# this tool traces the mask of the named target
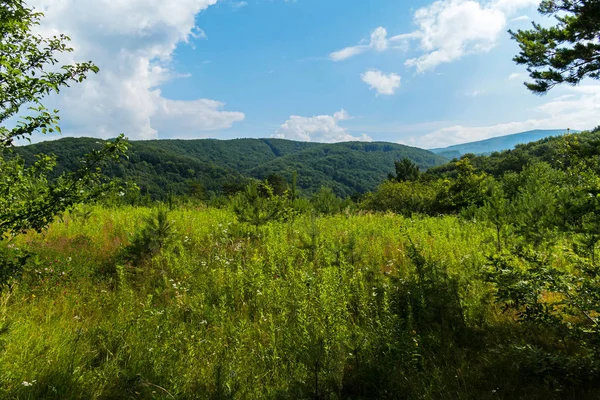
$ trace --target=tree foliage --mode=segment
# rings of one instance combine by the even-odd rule
[[[32,165],[28,167],[21,158],[12,156],[15,140],[24,139],[28,140],[34,132],[59,132],[57,110],[48,111],[42,103],[43,98],[75,82],[82,82],[90,72],[98,73],[98,67],[89,62],[57,66],[59,54],[74,50],[68,46],[69,38],[62,34],[49,39],[31,32],[39,24],[43,15],[26,6],[22,0],[5,0],[0,7],[0,240],[7,235],[13,235],[28,229],[41,230],[51,222],[54,216],[74,205],[98,194],[99,167],[109,158],[117,158],[127,149],[122,136],[108,143],[101,149],[92,151],[79,161],[77,168],[52,181],[48,176],[56,164],[56,158],[40,154]],[[9,119],[21,117],[14,127],[10,125]],[[23,116],[23,107],[28,107],[29,112]]]
[[[558,84],[565,83],[573,85],[578,84],[583,78],[588,77],[596,79],[600,78],[600,0],[543,0],[539,8],[539,13],[555,16],[558,21],[557,25],[547,28],[537,23],[533,23],[533,29],[528,30],[510,31],[512,38],[519,43],[521,51],[513,60],[519,64],[527,65],[527,69],[534,82],[525,83],[526,87],[533,92],[539,94],[546,93]]]
[[[62,87],[68,87],[70,83],[83,82],[89,72],[98,73],[98,67],[91,62],[64,65],[59,68],[54,67],[58,62],[58,54],[73,51],[68,45],[69,39],[64,33],[48,39],[31,32],[39,24],[43,14],[28,8],[22,0],[7,0],[2,2],[0,9],[0,122],[0,149],[4,149],[12,145],[14,139],[28,139],[31,134],[38,130],[52,132],[60,129],[57,125],[57,110],[51,112],[44,107],[41,102],[44,97],[53,92],[58,93]],[[13,129],[3,126],[9,118],[17,116],[23,105],[28,105],[35,114],[23,117]]]
[[[411,181],[415,181],[419,178],[420,170],[417,164],[410,159],[405,157],[400,161],[394,161],[395,172],[395,176],[391,174],[389,176],[389,180],[394,180],[400,182]]]
[[[0,215],[0,240],[4,234],[14,235],[29,229],[42,230],[59,214],[76,204],[85,202],[97,198],[106,193],[111,184],[101,185],[100,167],[109,159],[117,159],[126,149],[124,139],[121,137],[116,140],[108,143],[98,150],[94,150],[81,160],[81,167],[74,172],[66,173],[53,180],[47,177],[56,164],[55,157],[40,154],[34,166],[26,167],[23,160],[19,158],[5,160],[0,157]]]

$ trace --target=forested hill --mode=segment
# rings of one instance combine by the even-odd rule
[[[293,171],[298,171],[298,186],[306,195],[315,192],[322,186],[332,187],[340,197],[373,190],[394,170],[394,161],[407,157],[424,169],[443,164],[447,160],[426,150],[397,144],[380,142],[367,143],[355,142],[328,144],[298,142],[280,139],[245,139],[223,140],[202,139],[198,140],[169,140],[135,141],[130,142],[129,158],[104,170],[108,177],[134,181],[144,193],[148,193],[155,198],[164,198],[168,193],[189,194],[194,191],[219,193],[243,185],[249,178],[264,179],[272,174],[280,175],[290,182]],[[58,160],[57,174],[75,168],[80,157],[98,145],[98,139],[86,138],[64,138],[20,147],[15,151],[29,162],[33,161],[36,153],[55,154]]]
[[[600,126],[593,130],[554,137],[549,137],[529,143],[517,145],[514,149],[491,153],[490,155],[468,156],[472,164],[476,169],[500,178],[505,172],[520,172],[527,164],[535,162],[548,162],[553,168],[563,169],[569,166],[569,152],[576,151],[581,157],[600,157]],[[427,171],[428,175],[441,176],[454,176],[456,172],[456,163],[449,163],[432,168]]]
[[[497,137],[492,138],[479,141],[450,146],[445,148],[430,149],[434,153],[445,157],[449,159],[471,153],[478,155],[488,155],[494,152],[513,149],[518,145],[540,140],[549,137],[559,136],[567,133],[567,129],[560,129],[556,130],[534,130]],[[571,131],[571,133],[576,133],[579,131]]]

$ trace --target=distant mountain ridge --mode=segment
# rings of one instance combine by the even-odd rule
[[[488,155],[494,152],[513,149],[517,145],[537,141],[549,137],[559,136],[567,133],[567,129],[556,129],[552,130],[534,130],[518,133],[467,143],[441,148],[430,149],[431,152],[442,156],[448,159],[457,158],[465,154],[472,153],[479,155]],[[579,131],[572,131],[570,133],[578,133]]]
[[[394,161],[407,157],[414,161],[423,170],[446,163],[446,159],[423,149],[385,142],[352,142],[328,144],[307,142],[298,142],[281,139],[238,139],[228,140],[200,139],[196,140],[167,140],[131,141],[128,159],[104,169],[105,175],[110,178],[118,178],[134,181],[146,193],[155,198],[165,198],[169,193],[188,194],[198,190],[218,194],[227,187],[244,185],[250,179],[264,179],[272,174],[280,175],[289,182],[294,171],[298,171],[298,184],[300,191],[306,194],[314,193],[322,186],[331,187],[340,197],[374,190],[394,169]],[[76,169],[79,157],[100,145],[98,139],[88,138],[63,138],[58,140],[42,142],[17,148],[16,153],[22,155],[28,163],[33,162],[37,153],[55,154],[58,160],[57,173]]]
[[[571,162],[565,160],[565,150],[568,142],[572,150],[584,157],[596,157],[600,148],[600,125],[593,130],[580,132],[571,132],[577,135],[565,135],[546,137],[537,141],[521,144],[512,149],[492,153],[491,155],[477,155],[469,157],[470,162],[477,171],[485,173],[500,179],[508,172],[520,173],[526,165],[539,162],[544,162],[555,168],[566,168]],[[456,177],[458,173],[457,163],[449,162],[447,164],[430,168],[426,173],[433,178]]]

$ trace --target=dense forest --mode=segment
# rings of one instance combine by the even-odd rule
[[[143,194],[147,194],[154,199],[165,199],[169,195],[190,195],[195,194],[204,199],[241,190],[250,179],[263,180],[270,176],[277,175],[290,182],[294,171],[298,172],[297,188],[308,195],[315,193],[323,186],[331,188],[339,196],[345,197],[373,190],[393,169],[394,160],[409,158],[423,169],[443,164],[446,160],[425,150],[391,143],[347,143],[325,144],[293,141],[278,139],[237,139],[228,141],[214,140],[178,140],[134,141],[130,143],[128,158],[103,169],[105,177],[135,183]],[[65,138],[17,148],[14,153],[21,156],[30,164],[35,161],[35,154],[56,154],[58,165],[54,172],[55,176],[77,169],[81,157],[93,149],[101,146],[95,138]]]
[[[49,68],[59,54],[70,50],[67,36],[48,38],[31,33],[42,17],[19,0],[6,0],[0,7],[0,346],[0,399],[600,399],[600,288],[598,246],[600,239],[600,128],[548,138],[489,155],[465,154],[447,163],[428,151],[381,143],[314,144],[275,140],[129,142],[121,135],[110,141],[67,139],[17,148],[14,141],[59,129],[57,114],[43,107],[42,98],[99,70],[92,62]],[[532,81],[526,88],[541,94],[562,83],[576,84],[585,77],[598,78],[598,2],[543,1],[540,12],[558,16],[558,26],[510,33],[522,49],[514,61],[528,66]],[[23,105],[34,105],[17,126],[7,124]]]

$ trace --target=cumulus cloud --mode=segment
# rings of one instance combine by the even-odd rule
[[[65,134],[112,137],[121,132],[134,139],[149,139],[176,134],[192,136],[196,133],[224,129],[245,118],[243,113],[223,111],[224,104],[218,101],[202,98],[190,101],[184,101],[164,98],[159,86],[173,79],[186,77],[173,71],[171,62],[177,45],[206,37],[202,30],[195,26],[195,15],[215,4],[218,0],[174,0],[170,1],[152,0],[32,0],[29,4],[46,14],[39,31],[45,35],[63,32],[70,36],[76,52],[67,54],[61,61],[92,60],[102,69],[100,73],[50,99],[50,106],[60,108]]]
[[[492,6],[482,6],[479,2],[471,0],[440,0],[427,7],[418,10],[415,14],[415,21],[423,34],[420,44],[424,54],[419,57],[407,60],[406,65],[415,67],[417,71],[421,72],[435,68],[439,64],[454,61],[467,54],[485,52],[493,48],[500,33],[505,30],[506,22],[506,15],[499,9]]]
[[[405,47],[412,41],[418,41],[422,55],[407,60],[405,64],[410,67],[414,67],[418,73],[433,69],[443,63],[449,63],[470,54],[487,52],[495,46],[501,34],[505,32],[509,19],[519,10],[536,5],[539,0],[498,0],[490,2],[486,2],[479,0],[438,0],[428,6],[420,8],[415,12],[413,20],[418,29],[410,33],[394,36],[388,39],[386,29],[382,27],[377,28],[373,33],[369,42],[346,48],[331,54],[330,58],[335,61],[341,61],[372,49],[380,52],[392,47]],[[523,20],[518,17],[514,20]]]
[[[371,89],[375,89],[378,94],[385,95],[391,95],[395,94],[395,91],[400,87],[401,77],[394,73],[386,74],[378,70],[370,70],[365,73],[361,75],[363,81],[369,85]]]
[[[292,116],[283,124],[277,130],[272,137],[292,140],[314,142],[328,143],[354,141],[372,141],[370,137],[364,134],[359,137],[352,136],[347,129],[338,125],[339,122],[351,119],[350,115],[343,109],[331,115],[321,115],[312,117]]]
[[[591,129],[598,125],[598,115],[600,115],[600,85],[584,85],[582,86],[565,88],[567,94],[551,100],[537,107],[535,111],[541,114],[541,117],[486,126],[472,126],[456,125],[442,128],[421,137],[413,137],[406,140],[407,144],[416,145],[426,148],[442,147],[464,143],[536,129],[553,129],[568,128],[578,130]]]

